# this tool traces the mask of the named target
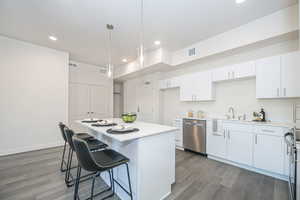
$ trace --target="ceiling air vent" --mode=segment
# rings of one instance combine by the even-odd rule
[[[196,53],[195,48],[192,48],[188,50],[188,56],[192,56],[196,55]]]

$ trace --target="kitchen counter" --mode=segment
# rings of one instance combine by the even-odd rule
[[[77,122],[86,127],[97,132],[107,136],[111,138],[120,142],[123,142],[138,139],[143,137],[154,136],[152,135],[162,134],[175,131],[179,128],[168,126],[151,123],[147,123],[139,121],[137,121],[133,123],[125,123],[121,120],[123,119],[115,118],[110,118],[112,119],[107,119],[105,120],[111,121],[120,125],[130,126],[131,127],[138,128],[139,130],[138,132],[134,132],[126,134],[110,134],[105,131],[110,128],[112,127],[96,127],[91,125],[91,123],[82,123],[79,119]]]
[[[109,134],[105,131],[112,127],[95,127],[88,123],[83,123],[79,121],[76,122],[87,128],[88,133],[107,144],[112,149],[124,155],[130,159],[129,166],[134,200],[160,200],[166,198],[171,192],[171,186],[175,181],[175,135],[178,128],[151,123],[147,123],[139,121],[125,125],[140,129],[138,130],[140,131],[126,134]],[[128,189],[128,182],[126,174],[126,167],[121,166],[114,169],[115,179]],[[130,199],[127,194],[116,185],[116,193],[121,199],[126,200]],[[106,119],[122,125],[126,124],[121,119],[117,119]],[[106,173],[102,173],[101,176],[106,183],[109,184],[109,177]]]
[[[295,127],[296,125],[295,123],[277,122],[257,122],[253,121],[237,120],[233,120],[222,118],[200,118],[192,117],[194,118],[188,117],[184,117],[181,119],[185,119],[202,120],[212,120],[214,119],[221,120],[226,123],[235,123],[248,124],[252,125],[267,126],[272,126],[279,127],[290,128],[290,129]]]

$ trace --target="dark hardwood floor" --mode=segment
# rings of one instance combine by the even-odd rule
[[[172,187],[172,193],[166,200],[249,200],[288,200],[288,187],[287,183],[267,176],[261,175],[208,159],[188,152],[176,151],[176,183]],[[73,188],[66,188],[63,174],[58,170],[61,156],[62,148],[54,148],[50,149],[0,157],[0,200],[72,200]],[[81,184],[80,193],[83,199],[89,194],[90,186],[90,180]],[[104,186],[103,182],[99,180],[96,187],[99,192]],[[115,197],[110,199],[116,200],[119,198]]]

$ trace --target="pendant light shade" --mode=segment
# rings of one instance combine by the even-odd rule
[[[112,76],[113,70],[111,50],[112,44],[112,32],[114,28],[113,25],[109,24],[107,24],[106,27],[108,31],[109,35],[108,51],[108,59],[107,74],[110,79]]]

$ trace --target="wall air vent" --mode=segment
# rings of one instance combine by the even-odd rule
[[[196,53],[195,48],[192,48],[188,50],[188,56],[192,56],[196,55]]]
[[[69,66],[73,67],[77,67],[77,64],[73,63],[69,63]]]

